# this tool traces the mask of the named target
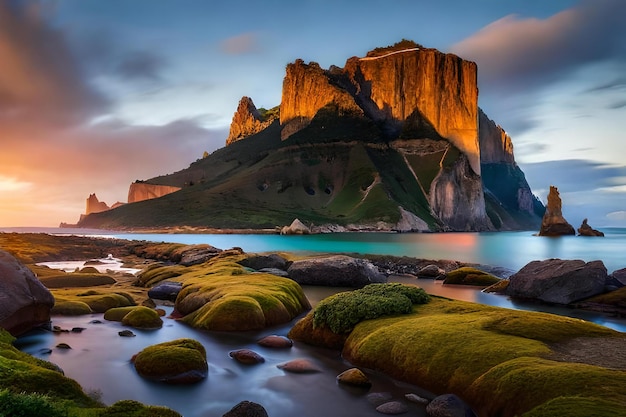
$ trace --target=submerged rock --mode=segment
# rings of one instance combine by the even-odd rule
[[[354,258],[344,255],[335,255],[326,257],[319,257],[294,261],[287,270],[290,278],[302,285],[315,285],[339,287],[346,287],[359,288],[371,283],[384,283],[388,279],[369,261],[364,259]]]
[[[299,358],[301,359],[296,359],[277,365],[278,368],[283,370],[287,372],[296,373],[312,373],[321,372],[320,368],[310,360],[303,358]]]
[[[375,408],[380,413],[390,415],[394,415],[403,414],[408,412],[408,407],[404,403],[397,401],[389,401],[391,402],[384,403]]]
[[[208,373],[208,364],[206,358],[206,350],[200,342],[192,339],[179,339],[151,346],[144,349],[134,356],[131,360],[134,364],[138,374],[145,378],[160,382],[164,382],[172,384],[188,384],[197,382],[207,377]]]
[[[229,411],[221,417],[268,417],[267,411],[260,404],[249,401],[242,401],[235,406]]]
[[[260,346],[275,348],[291,348],[293,345],[293,341],[285,336],[275,335],[271,335],[264,337],[257,342]]]
[[[367,376],[358,368],[352,368],[343,372],[337,376],[337,381],[340,383],[356,386],[367,387],[371,386],[371,382]]]
[[[265,359],[259,354],[249,349],[240,349],[233,351],[229,352],[229,356],[241,363],[249,365],[250,364],[256,364],[265,362]]]

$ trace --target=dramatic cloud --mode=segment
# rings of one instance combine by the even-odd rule
[[[220,45],[220,50],[224,53],[231,55],[240,55],[252,53],[258,51],[260,47],[258,43],[258,34],[254,33],[245,33],[223,40]]]
[[[623,23],[623,18],[626,14],[626,2],[619,0],[584,0],[577,7],[563,11],[544,20],[513,15],[507,16],[489,25],[471,37],[453,46],[452,51],[466,58],[478,62],[481,88],[523,91],[528,88],[556,80],[560,77],[590,63],[616,59],[624,61],[626,57],[626,47],[623,41],[626,37],[626,27]]]
[[[126,55],[125,55],[117,67],[117,71],[122,77],[133,80],[160,80],[160,72],[164,65],[164,61],[160,56],[148,51],[137,51]]]

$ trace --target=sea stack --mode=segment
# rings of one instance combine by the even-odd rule
[[[539,232],[539,236],[550,236],[575,235],[575,230],[572,225],[568,223],[562,214],[562,202],[557,187],[550,185],[550,189],[545,213],[542,220],[541,228]]]

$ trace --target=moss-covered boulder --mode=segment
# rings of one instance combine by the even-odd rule
[[[136,328],[149,329],[159,328],[162,327],[163,323],[158,311],[144,306],[138,306],[131,309],[122,319],[122,324]]]
[[[126,315],[137,307],[135,306],[127,306],[125,307],[118,307],[109,309],[105,312],[103,317],[105,320],[121,322]]]
[[[115,279],[109,275],[98,273],[96,269],[95,273],[78,272],[72,273],[63,273],[41,277],[40,280],[48,289],[65,288],[90,287],[108,285],[112,285],[116,283]]]
[[[183,316],[182,320],[196,328],[220,331],[234,331],[257,330],[276,325],[286,323],[308,309],[310,305],[299,284],[292,280],[265,273],[251,273],[236,262],[239,258],[235,256],[229,257],[217,257],[203,264],[190,267],[186,273],[173,280],[184,283],[175,303],[176,312]]]
[[[206,350],[200,342],[192,339],[179,339],[151,346],[144,349],[133,357],[132,360],[138,373],[143,377],[152,380],[174,384],[185,384],[194,383],[206,378],[208,371],[208,366],[206,358]]]
[[[475,268],[469,267],[462,267],[449,272],[445,276],[443,283],[448,284],[469,285],[486,287],[498,283],[501,279],[493,275]]]
[[[82,311],[86,314],[97,313],[103,313],[112,308],[131,306],[136,305],[132,296],[123,292],[114,292],[114,290],[99,290],[69,289],[59,289],[51,291],[55,299],[55,305],[52,310],[52,314],[62,314],[75,315]],[[84,305],[88,306],[90,311],[85,310]]]
[[[434,297],[429,303],[412,305],[412,313],[360,321],[346,337],[342,350],[343,357],[354,365],[382,372],[400,380],[419,385],[432,392],[453,393],[464,399],[479,415],[520,416],[535,409],[551,409],[553,415],[568,415],[569,406],[558,398],[581,397],[580,404],[587,404],[585,411],[588,415],[598,415],[593,408],[613,410],[626,405],[626,394],[621,387],[626,386],[626,364],[615,345],[626,344],[626,335],[601,326],[575,319],[543,313],[517,311]],[[289,333],[291,339],[300,340],[299,335],[315,333],[314,310]],[[564,349],[582,350],[584,345],[573,343],[581,338],[593,340],[591,351],[576,356],[575,361],[563,353]],[[613,355],[609,365],[594,359],[599,351],[603,352],[602,356]],[[602,351],[603,343],[610,347]],[[322,340],[317,340],[315,344],[322,345]]]

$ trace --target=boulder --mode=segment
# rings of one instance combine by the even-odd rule
[[[293,345],[293,341],[287,337],[278,335],[271,335],[264,337],[257,342],[260,346],[274,348],[291,348]]]
[[[472,285],[486,287],[495,284],[501,279],[490,274],[472,267],[461,267],[446,274],[443,284]]]
[[[391,402],[384,403],[376,407],[376,411],[382,414],[393,415],[403,414],[408,412],[408,407],[403,403],[399,401],[389,401]]]
[[[183,252],[179,263],[184,266],[190,266],[200,264],[205,262],[222,252],[222,250],[214,247],[210,245],[198,245]]]
[[[313,258],[295,261],[291,264],[287,271],[290,278],[302,285],[313,285],[339,287],[346,287],[359,288],[371,283],[384,283],[388,279],[369,261],[364,259],[354,258],[344,255],[333,255],[335,256]]]
[[[288,278],[289,276],[287,271],[281,269],[275,268],[263,268],[259,270],[256,272],[265,273],[266,273],[274,275],[281,277]]]
[[[268,255],[251,255],[237,262],[244,267],[251,268],[255,270],[270,269],[270,268],[275,269],[286,270],[289,264],[287,260],[281,256],[277,254],[272,254]]]
[[[457,396],[453,394],[443,394],[435,398],[427,405],[426,410],[429,417],[476,417],[476,415],[470,407],[462,400]]]
[[[160,300],[175,301],[179,293],[182,288],[182,283],[169,281],[164,281],[155,286],[148,291],[148,296],[152,299]]]
[[[611,275],[614,279],[621,283],[624,286],[626,286],[626,268],[622,268],[613,272]]]
[[[551,259],[531,262],[509,278],[509,283],[504,294],[515,297],[535,299],[550,303],[567,304],[597,295],[603,292],[607,276],[607,271],[602,261],[594,261],[586,263],[581,260],[572,260]]]
[[[143,306],[136,306],[122,318],[122,324],[136,328],[145,329],[151,329],[162,328],[163,322],[159,314],[156,310]]]
[[[290,226],[284,226],[281,230],[280,234],[285,235],[293,235],[310,234],[311,232],[309,228],[305,225],[298,219],[294,219]]]
[[[588,225],[588,220],[589,219],[585,218],[582,223],[580,227],[578,228],[578,232],[579,236],[601,237],[604,237],[604,233],[595,229]]]
[[[229,411],[221,417],[268,417],[267,411],[260,404],[249,401],[242,401],[235,406]]]
[[[436,279],[440,278],[445,275],[445,270],[434,264],[430,264],[420,269],[417,274],[417,278],[429,278]]]
[[[50,312],[55,302],[54,298],[50,292],[36,277],[32,271],[7,252],[0,250],[0,327],[5,329],[13,335],[18,335],[28,331],[35,327],[46,324],[50,322]]]
[[[548,197],[548,201],[542,221],[541,228],[539,232],[539,236],[550,236],[571,235],[575,235],[575,230],[565,219],[562,214],[562,202],[557,187],[551,186]]]
[[[187,384],[197,382],[207,377],[208,373],[208,364],[206,358],[206,350],[200,342],[192,339],[178,339],[171,341],[158,344],[147,347],[138,353],[131,359],[139,375],[145,378],[160,382],[164,382],[174,384]]]
[[[297,373],[312,373],[321,372],[320,368],[310,360],[303,358],[299,358],[283,363],[277,365],[278,368],[286,372]]]

